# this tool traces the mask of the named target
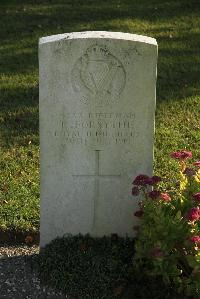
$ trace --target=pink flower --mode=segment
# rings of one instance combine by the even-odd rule
[[[160,258],[164,256],[164,254],[162,250],[160,248],[156,247],[151,251],[151,255],[155,258]]]
[[[198,161],[194,162],[195,167],[196,166],[199,166],[200,168],[200,161]]]
[[[151,185],[156,185],[157,184],[162,180],[161,177],[157,176],[152,176],[149,180],[148,184]]]
[[[157,190],[152,190],[154,191],[150,191],[148,194],[148,196],[152,199],[157,199],[161,194],[161,192]]]
[[[200,236],[194,236],[190,238],[191,241],[195,243],[199,243],[200,241]]]
[[[198,207],[195,207],[191,209],[187,214],[187,219],[192,222],[198,220],[200,217],[200,211]]]
[[[132,195],[134,196],[138,196],[139,194],[139,188],[136,186],[135,185],[132,189]]]
[[[186,167],[186,168],[183,173],[184,174],[188,176],[189,177],[194,176],[196,173],[194,169],[192,168]]]
[[[149,180],[149,176],[141,174],[142,175],[139,175],[134,179],[133,184],[139,186],[143,186],[147,185]]]
[[[170,154],[171,157],[177,159],[181,161],[183,161],[187,159],[192,157],[192,152],[183,150],[175,152],[174,152]]]
[[[141,218],[142,217],[144,213],[143,210],[139,210],[137,211],[133,214],[137,217]]]
[[[166,201],[170,201],[171,199],[171,198],[168,193],[164,192],[166,193],[161,193],[161,195],[160,196],[162,200]]]
[[[200,202],[200,192],[199,192],[195,194],[194,193],[193,198],[194,200]]]

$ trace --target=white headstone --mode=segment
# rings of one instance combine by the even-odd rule
[[[157,51],[157,44],[155,39],[143,36],[125,33],[107,32],[80,32],[78,33],[63,34],[41,38],[39,44],[40,84],[40,128],[41,164],[41,246],[45,245],[58,236],[68,233],[75,234],[81,233],[99,237],[116,233],[120,236],[133,236],[134,209],[138,209],[137,204],[131,197],[131,184],[134,176],[141,173],[152,174],[154,124],[156,77]]]

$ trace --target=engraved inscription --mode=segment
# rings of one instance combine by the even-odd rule
[[[101,46],[93,45],[87,49],[83,56],[78,59],[75,64],[72,71],[71,78],[72,84],[74,91],[79,93],[82,101],[85,103],[93,103],[97,106],[108,105],[115,103],[118,99],[124,89],[126,80],[126,75],[125,70],[120,60],[110,53],[106,46]]]
[[[96,146],[94,145],[125,144],[133,144],[135,137],[135,115],[133,112],[125,113],[80,113],[64,113],[63,118],[59,124],[59,128],[54,132],[54,136],[58,138],[60,136],[62,140],[65,144],[74,144],[89,145]]]

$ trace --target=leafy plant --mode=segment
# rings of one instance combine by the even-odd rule
[[[91,298],[100,299],[117,298],[124,289],[130,277],[130,272],[132,272],[131,261],[133,257],[133,253],[134,241],[128,238],[125,239],[121,238],[114,234],[112,237],[93,238],[88,235],[75,235],[77,236],[67,235],[62,238],[55,239],[42,250],[38,260],[40,278],[43,283],[50,285],[64,292],[70,298],[90,299]]]
[[[192,153],[187,151],[182,150],[171,154],[171,157],[177,160],[180,167],[179,182],[175,182],[175,187],[173,192],[166,192],[160,188],[162,179],[157,176],[150,177],[146,175],[139,175],[134,179],[132,192],[133,196],[142,195],[142,199],[139,203],[140,209],[135,212],[135,216],[140,218],[141,224],[139,227],[135,227],[138,231],[135,247],[136,253],[134,257],[134,265],[138,270],[142,266],[148,275],[161,276],[166,284],[173,284],[177,287],[179,291],[184,291],[186,295],[191,295],[195,296],[200,294],[200,234],[199,230],[200,226],[200,194],[199,190],[200,184],[200,161],[194,162],[192,166],[188,164],[188,159],[192,158]]]
[[[70,235],[66,235],[62,238],[57,238],[41,250],[40,254],[31,259],[31,265],[39,274],[41,283],[61,291],[67,298],[74,299],[104,299],[127,299],[140,298],[147,299],[151,297],[155,299],[163,299],[163,292],[165,295],[165,299],[186,299],[183,293],[179,294],[173,287],[164,285],[161,279],[157,279],[157,277],[150,277],[146,275],[141,270],[140,275],[134,269],[131,262],[134,255],[134,247],[135,241],[132,239],[118,237],[115,233],[109,237],[93,238],[88,235],[78,235],[74,236]]]

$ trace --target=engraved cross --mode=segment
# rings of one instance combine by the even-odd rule
[[[84,175],[83,174],[77,175],[73,175],[73,177],[88,178],[88,177],[94,179],[95,179],[94,203],[93,220],[93,228],[95,228],[96,221],[97,217],[97,206],[99,201],[100,191],[100,179],[103,178],[120,178],[121,176],[120,174],[114,175],[115,174],[106,175],[100,174],[99,168],[100,169],[99,165],[100,157],[100,150],[95,150],[95,172],[94,174]]]

